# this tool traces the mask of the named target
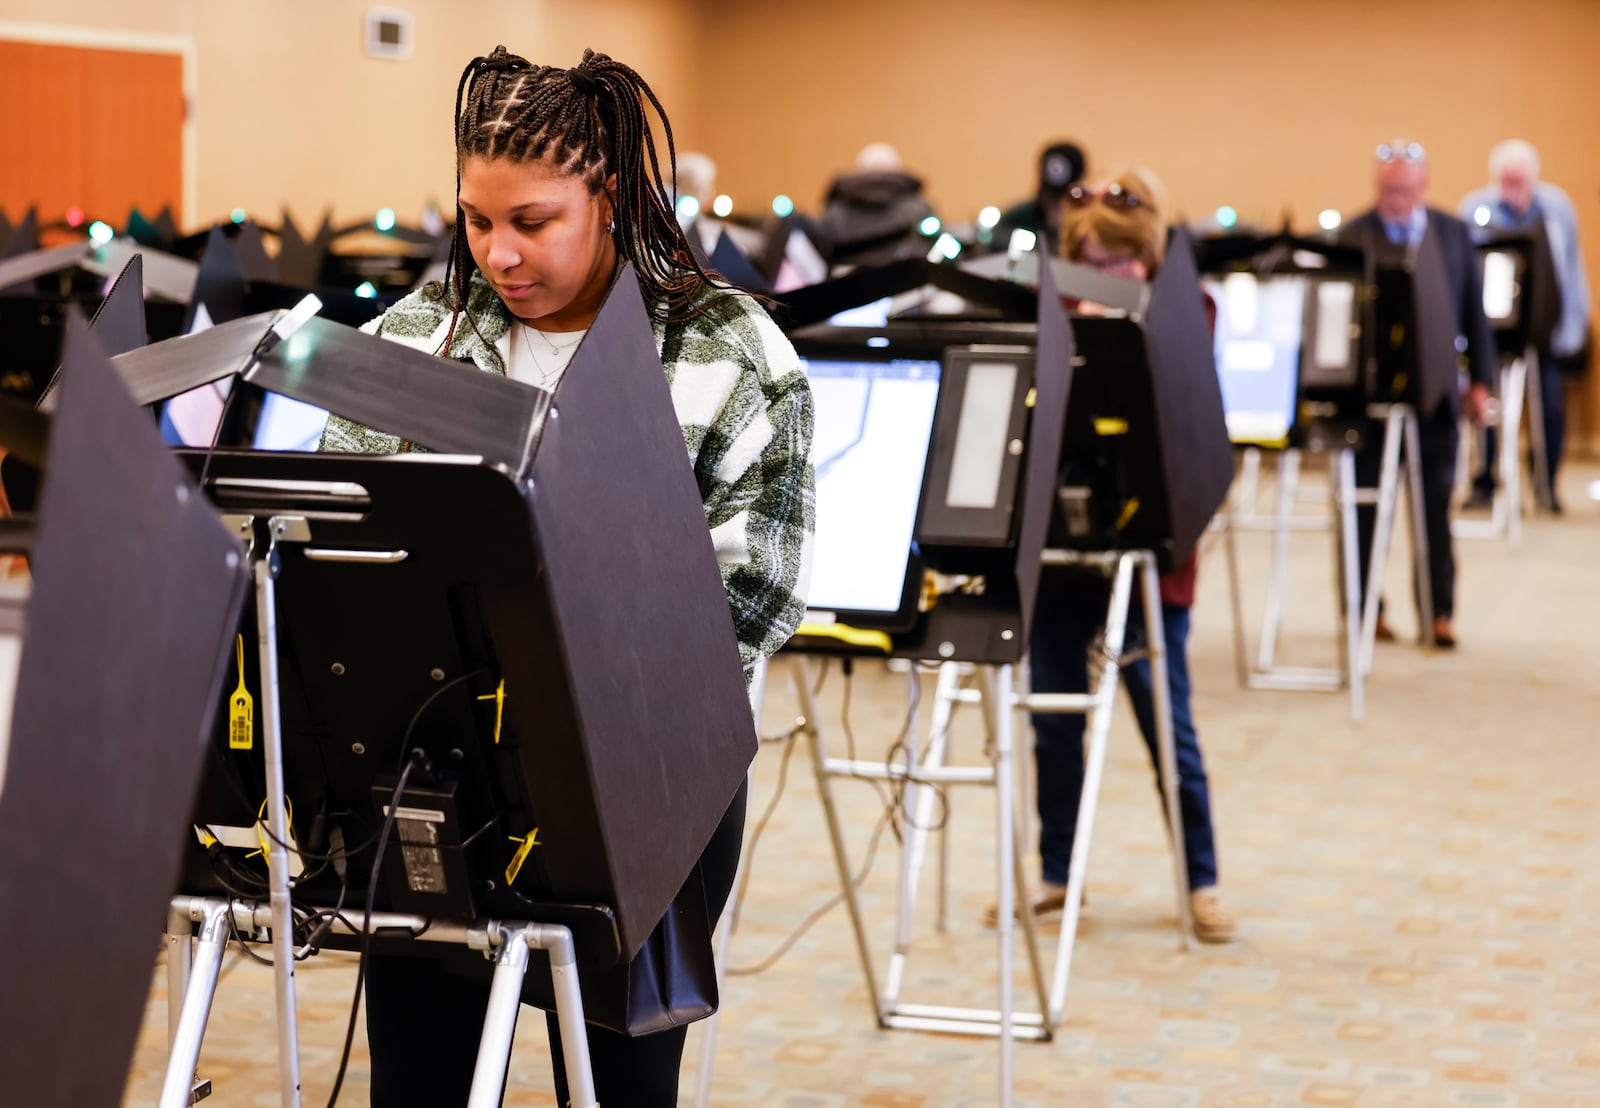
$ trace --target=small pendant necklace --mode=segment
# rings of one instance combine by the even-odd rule
[[[542,384],[546,387],[550,386],[559,376],[563,366],[559,363],[554,370],[547,370],[540,362],[535,343],[530,340],[536,335],[543,344],[548,347],[551,356],[558,359],[581,341],[582,335],[567,343],[557,344],[543,331],[528,324],[524,321],[518,320],[524,332],[524,340],[530,358]]]

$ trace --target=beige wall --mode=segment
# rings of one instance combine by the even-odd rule
[[[1275,220],[1286,206],[1306,225],[1324,206],[1354,211],[1368,202],[1370,150],[1377,141],[1402,133],[1426,143],[1434,160],[1434,202],[1448,207],[1485,177],[1484,158],[1493,141],[1516,134],[1542,147],[1548,178],[1566,187],[1578,203],[1592,275],[1600,276],[1600,149],[1590,117],[1600,103],[1600,2],[1593,0],[1365,0],[875,0],[393,0],[416,17],[416,52],[408,62],[369,61],[360,48],[362,1],[341,0],[0,0],[0,19],[189,35],[197,51],[198,209],[204,219],[238,206],[271,214],[286,202],[307,219],[331,202],[340,217],[357,217],[387,204],[411,219],[430,196],[447,203],[454,187],[448,128],[454,85],[464,61],[500,42],[536,60],[575,64],[585,44],[602,48],[643,72],[668,104],[682,148],[704,149],[720,163],[721,185],[747,208],[787,191],[803,209],[815,209],[828,179],[869,140],[896,142],[947,219],[970,220],[984,204],[1004,204],[1029,192],[1040,142],[1060,135],[1078,138],[1101,169],[1129,160],[1149,164],[1165,178],[1177,212],[1197,218],[1228,202],[1249,218]],[[1590,388],[1576,420],[1585,435],[1600,431],[1600,388]]]
[[[987,0],[983,3],[939,3],[928,0],[811,0],[806,5],[709,0],[706,47],[720,80],[700,86],[702,129],[686,139],[718,160],[721,186],[744,205],[787,191],[804,210],[817,208],[828,178],[870,140],[898,144],[909,167],[925,175],[931,200],[951,221],[970,220],[984,204],[1003,205],[1030,192],[1037,150],[1044,140],[1066,135],[1082,141],[1097,168],[1133,161],[1149,164],[1165,179],[1176,211],[1195,219],[1229,203],[1246,216],[1276,222],[1287,205],[1305,225],[1323,208],[1359,209],[1369,202],[1371,149],[1399,133],[1422,140],[1434,160],[1433,202],[1452,210],[1462,193],[1486,180],[1485,157],[1493,141],[1524,136],[1543,150],[1547,178],[1564,186],[1578,203],[1592,278],[1600,278],[1600,142],[1593,120],[1600,103],[1600,4],[1592,0],[1448,0],[1136,0]],[[1586,432],[1600,426],[1600,389],[1591,389],[1579,422]]]
[[[363,14],[370,3],[343,0],[0,0],[0,20],[188,36],[195,42],[198,88],[194,107],[198,150],[197,209],[203,224],[238,206],[273,217],[286,202],[302,222],[315,219],[331,203],[338,218],[359,218],[387,205],[413,222],[429,197],[447,206],[454,194],[451,113],[457,80],[465,62],[501,43],[535,61],[576,65],[585,46],[601,48],[641,70],[668,104],[690,112],[698,73],[689,62],[692,24],[674,16],[673,5],[639,0],[393,0],[415,18],[415,50],[406,62],[367,59],[362,46]]]

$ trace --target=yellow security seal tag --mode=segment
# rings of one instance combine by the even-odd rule
[[[229,748],[239,750],[250,750],[253,746],[253,700],[245,685],[243,635],[239,634],[236,638],[236,655],[239,674],[237,687],[231,695],[229,707]]]

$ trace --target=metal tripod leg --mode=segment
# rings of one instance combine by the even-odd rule
[[[1480,442],[1487,448],[1487,429],[1476,428],[1463,415],[1457,461],[1458,471],[1457,487],[1471,491],[1476,480],[1475,471],[1478,465],[1494,475],[1494,487],[1490,517],[1487,521],[1472,519],[1456,519],[1451,521],[1451,535],[1458,539],[1507,539],[1513,547],[1520,544],[1522,488],[1518,462],[1526,369],[1523,357],[1503,358],[1499,371],[1498,412],[1495,423],[1499,430],[1497,450],[1492,458],[1482,449],[1475,459],[1469,445]]]
[[[1376,515],[1367,578],[1368,585],[1362,609],[1360,669],[1364,674],[1371,672],[1379,605],[1383,590],[1383,577],[1392,536],[1398,493],[1400,452],[1403,436],[1403,415],[1398,404],[1390,408],[1384,422],[1384,441],[1379,483],[1376,492]]]
[[[1240,474],[1236,484],[1235,493],[1228,507],[1229,514],[1237,513],[1242,519],[1254,516],[1259,484],[1261,453],[1258,447],[1249,447],[1244,451]]]
[[[1496,520],[1504,519],[1505,533],[1512,546],[1521,544],[1523,499],[1519,460],[1520,430],[1524,408],[1527,398],[1527,368],[1525,359],[1517,359],[1502,375],[1501,412],[1501,431],[1498,457],[1495,461],[1498,469],[1499,487],[1495,505]],[[1536,419],[1532,421],[1542,426],[1542,421]]]
[[[1087,726],[1085,771],[1075,833],[1048,1012],[1049,1023],[1056,1027],[1062,1020],[1097,805],[1126,632],[1136,555],[1124,554],[1117,562],[1104,634],[1104,652],[1093,696],[1094,704]]]
[[[1024,724],[1016,731],[1016,751],[1013,759],[1015,788],[1017,795],[1016,813],[1015,852],[1018,856],[1018,895],[1026,899],[1028,886],[1022,862],[1035,838],[1033,818],[1038,803],[1035,779],[1036,759],[1033,728]],[[1018,671],[1022,677],[1017,682],[1018,691],[1010,706],[986,705],[986,740],[992,749],[996,726],[995,712],[1008,710],[1015,713],[1031,691],[1032,675],[1025,659]],[[1040,976],[1040,1012],[1045,1011],[1047,995],[1043,976]],[[1025,930],[1031,937],[1032,927],[1030,918]]]
[[[998,849],[996,880],[998,912],[999,993],[1000,1101],[1007,1108],[1013,1103],[1014,1015],[1014,958],[1013,935],[1015,916],[1014,785],[1012,773],[1012,712],[1009,707],[1013,702],[1012,666],[1002,665],[992,671],[988,694],[994,709],[995,731],[994,753],[996,796],[996,838]]]
[[[225,901],[195,899],[187,912],[174,905],[170,925],[187,945],[191,924],[199,922],[199,933],[188,972],[186,986],[181,994],[168,993],[169,1032],[171,1036],[170,1054],[159,1104],[161,1108],[182,1108],[193,1103],[195,1087],[194,1079],[202,1043],[229,937],[229,917],[232,907]],[[173,978],[169,966],[169,984]]]
[[[1419,426],[1415,412],[1408,406],[1397,406],[1400,410],[1405,439],[1408,514],[1412,531],[1413,576],[1422,644],[1429,647],[1434,646],[1434,623],[1435,601],[1429,564],[1429,543],[1427,531]]]
[[[912,939],[912,924],[920,875],[938,797],[934,785],[909,781],[906,785],[906,806],[912,814],[905,831],[900,866],[895,945],[890,957],[884,992],[884,1005],[892,1009],[897,1003]],[[943,766],[951,717],[960,683],[959,663],[947,662],[939,666],[926,755],[920,762],[921,767]],[[916,748],[907,738],[906,767],[908,773],[918,772],[919,764]],[[920,680],[913,666],[911,680]]]
[[[812,664],[801,658],[794,668],[793,681],[799,699],[812,754],[813,766],[819,798],[822,804],[840,880],[862,967],[872,1001],[875,1019],[880,1027],[886,1027],[883,998],[875,975],[858,897],[848,862],[842,827],[829,776],[812,683]]]
[[[1258,494],[1261,451],[1251,446],[1243,452],[1241,467],[1224,512],[1218,514],[1217,521],[1223,531],[1233,624],[1233,640],[1236,676],[1241,688],[1250,688],[1251,666],[1247,656],[1248,652],[1238,565],[1237,533],[1243,523],[1254,521]]]
[[[1233,641],[1236,675],[1240,688],[1246,689],[1251,687],[1251,672],[1244,623],[1243,603],[1238,561],[1237,538],[1239,520],[1231,510],[1224,520],[1225,556],[1228,576],[1233,627]]]
[[[1047,1041],[1053,1036],[1044,1012],[1016,1012],[1012,1003],[1012,959],[1008,951],[1015,900],[1011,886],[1021,879],[1013,838],[1015,831],[1013,760],[1010,756],[1010,719],[997,711],[993,720],[992,764],[985,767],[933,765],[931,761],[915,768],[917,785],[993,785],[997,792],[997,826],[1005,826],[997,846],[996,882],[1003,883],[1001,922],[1002,955],[1001,978],[1002,1007],[985,1009],[900,1003],[878,988],[860,900],[852,879],[837,806],[831,785],[833,777],[852,776],[881,780],[907,780],[908,769],[876,762],[829,758],[818,726],[809,725],[817,785],[859,954],[881,1028]],[[1015,704],[1010,666],[986,667],[988,691],[953,690],[948,700]],[[814,698],[803,674],[795,681],[806,715],[816,720]],[[1039,993],[1044,991],[1040,962],[1033,959]],[[1003,1053],[1002,1068],[1009,1072],[1009,1047]],[[1002,1104],[1011,1104],[1009,1090],[1002,1086]]]
[[[1175,727],[1172,712],[1167,653],[1156,560],[1152,553],[1142,551],[1139,556],[1149,665],[1156,723],[1156,748],[1169,833],[1174,856],[1174,870],[1181,948],[1190,950],[1192,929],[1186,844],[1180,804],[1180,777],[1175,756]]]
[[[269,832],[277,843],[289,843],[290,833],[285,807],[286,788],[283,771],[275,607],[276,545],[254,563],[257,606],[257,626],[261,691],[260,702],[263,727],[263,746],[267,794],[266,811]],[[285,1108],[300,1108],[300,1086],[297,1029],[293,925],[288,851],[276,846],[267,852],[272,915],[271,944],[273,953],[281,1104]],[[283,526],[278,520],[269,521],[273,544]]]
[[[1039,1013],[1048,1013],[1048,986],[1038,942],[1037,923],[1032,912],[1024,908],[1013,912],[1015,918],[1021,922],[1024,939],[1024,950],[1028,958]],[[1029,826],[1022,816],[1031,797],[1022,794],[1013,808],[1013,881],[1020,904],[1026,905],[1028,887],[1025,863],[1025,856],[1030,840]],[[1024,698],[1013,695],[1010,702],[1000,702],[987,695],[983,700],[986,740],[991,751],[998,745],[1000,716],[1003,712],[1014,719],[1018,704]],[[1020,790],[1021,775],[1017,773],[1016,778]],[[1023,760],[1013,757],[1013,765]]]
[[[599,1108],[595,1096],[572,935],[567,928],[557,925],[523,923],[498,925],[498,942],[488,1004],[467,1108],[500,1108],[524,981],[532,948],[545,950],[549,958],[571,1108]]]
[[[1364,718],[1364,691],[1365,673],[1360,660],[1362,623],[1359,575],[1359,548],[1357,530],[1357,497],[1354,452],[1347,448],[1336,451],[1333,460],[1334,495],[1332,505],[1335,547],[1334,562],[1337,584],[1336,595],[1340,598],[1339,621],[1341,668],[1350,690],[1352,718],[1359,722]]]
[[[1278,468],[1278,494],[1275,521],[1278,525],[1274,531],[1272,569],[1258,652],[1257,668],[1264,672],[1273,669],[1277,637],[1282,624],[1288,584],[1288,568],[1290,532],[1286,522],[1293,516],[1299,488],[1300,456],[1298,450],[1288,449],[1280,452]]]
[[[1552,510],[1555,502],[1553,489],[1549,480],[1548,445],[1545,435],[1543,376],[1546,372],[1556,372],[1555,368],[1543,366],[1536,350],[1530,347],[1523,356],[1526,367],[1526,386],[1531,451],[1533,467],[1533,483],[1537,504],[1546,511]]]

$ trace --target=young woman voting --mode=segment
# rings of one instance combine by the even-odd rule
[[[756,300],[717,281],[697,263],[674,215],[671,177],[662,174],[647,112],[654,109],[666,138],[670,173],[675,157],[671,126],[655,93],[634,69],[589,50],[573,69],[535,65],[500,48],[465,67],[456,96],[457,223],[446,280],[409,295],[366,328],[373,333],[553,391],[599,311],[622,262],[632,263],[649,309],[671,397],[702,497],[746,671],[781,646],[801,619],[814,511],[811,396],[801,364],[789,343]],[[488,985],[454,977],[429,958],[372,957],[366,987],[373,1106],[429,1105],[439,1108],[466,1103],[488,995]],[[636,1038],[590,1027],[589,1041],[599,1101],[642,1108],[675,1104],[685,1027]],[[702,864],[711,919],[718,917],[733,883],[744,819],[742,789],[704,853]],[[333,452],[398,453],[412,448],[398,438],[333,417],[321,445]],[[567,1097],[553,1017],[549,1018],[559,1103]]]

